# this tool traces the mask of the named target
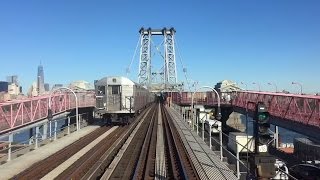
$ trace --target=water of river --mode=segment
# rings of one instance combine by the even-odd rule
[[[279,133],[280,143],[292,144],[294,139],[294,138],[307,137],[303,135],[286,129],[279,127]],[[249,117],[248,118],[248,133],[249,135],[253,135],[253,119]],[[241,115],[241,120],[242,124],[246,125],[246,117],[245,115]],[[271,125],[270,128],[273,132],[275,130],[275,126],[273,125]]]

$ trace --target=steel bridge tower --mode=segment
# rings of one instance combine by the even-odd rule
[[[166,29],[167,28],[159,29],[153,29],[149,28],[147,29],[141,28],[139,32],[141,41],[139,69],[138,82],[142,85],[149,87],[153,87],[158,86],[154,89],[172,89],[177,83],[177,72],[176,68],[175,47],[175,41],[174,36],[176,32],[174,28]],[[156,72],[153,72],[151,67],[152,65],[152,56],[151,58],[152,51],[151,44],[152,40],[151,37],[155,35],[159,35],[164,37],[163,45],[164,47],[164,55],[161,55],[164,60],[164,64],[160,71]],[[157,75],[161,76],[160,81],[157,85],[152,81]]]

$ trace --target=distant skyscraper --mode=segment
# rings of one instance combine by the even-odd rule
[[[52,88],[52,90],[62,87],[63,87],[63,84],[54,84]]]
[[[41,94],[45,91],[44,84],[44,72],[42,64],[41,66],[41,61],[39,66],[38,66],[37,81],[37,88],[39,96]]]
[[[8,82],[2,81],[0,81],[0,92],[8,92]]]
[[[18,85],[18,76],[17,75],[13,75],[11,76],[7,76],[7,81],[9,84],[13,84],[13,83],[17,85]]]
[[[50,91],[50,87],[49,83],[45,83],[44,86],[45,91]]]

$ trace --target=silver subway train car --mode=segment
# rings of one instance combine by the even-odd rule
[[[109,123],[116,123],[127,124],[129,119],[136,113],[137,113],[148,104],[154,101],[154,94],[150,93],[147,89],[125,77],[117,76],[109,76],[95,82],[96,102],[96,110],[95,112],[96,116],[106,120]]]

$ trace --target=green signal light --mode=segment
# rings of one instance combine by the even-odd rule
[[[267,115],[265,114],[259,114],[258,116],[259,120],[263,120],[267,118]]]
[[[263,123],[268,123],[269,115],[269,113],[265,112],[263,113],[259,113],[257,119],[258,119],[258,123],[265,124]]]

